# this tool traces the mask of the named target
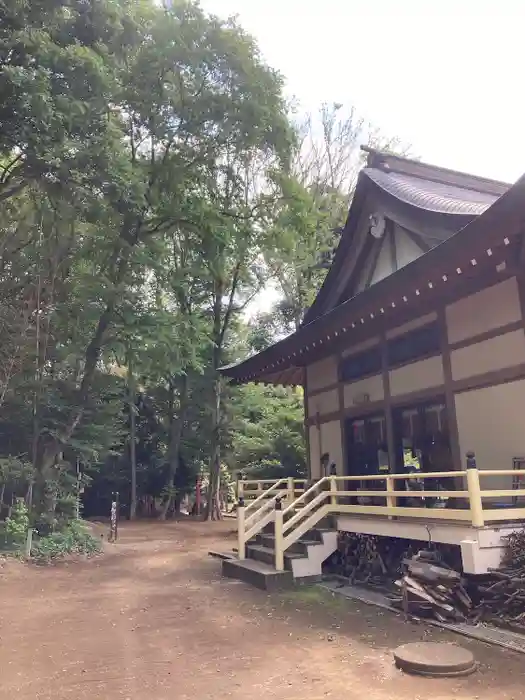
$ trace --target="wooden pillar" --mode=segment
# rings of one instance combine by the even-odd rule
[[[306,366],[303,370],[303,396],[304,418],[305,435],[306,455],[307,477],[308,481],[312,479],[311,451],[310,440],[310,428],[308,418],[309,418],[308,401],[307,374]]]
[[[448,338],[448,332],[446,320],[445,307],[441,307],[438,311],[438,323],[440,327],[441,339],[441,347],[443,367],[445,398],[447,413],[448,427],[450,442],[453,465],[453,470],[461,470],[462,466],[456,410],[452,373],[451,360],[451,353]]]
[[[387,447],[389,463],[389,468],[390,472],[396,472],[396,456],[394,431],[391,396],[389,370],[388,365],[387,344],[386,333],[383,333],[380,340],[381,346],[382,372],[384,396],[385,425],[386,429]]]

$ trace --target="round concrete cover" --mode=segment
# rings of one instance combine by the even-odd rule
[[[476,670],[476,662],[471,652],[455,644],[445,643],[418,642],[406,644],[399,647],[394,651],[394,658],[397,667],[409,673],[433,677],[458,676],[468,675]]]

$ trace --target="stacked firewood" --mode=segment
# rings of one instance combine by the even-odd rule
[[[422,550],[410,559],[405,559],[403,563],[405,571],[404,575],[395,582],[400,594],[391,596],[392,603],[406,613],[419,617],[432,617],[442,622],[464,621],[471,617],[474,605],[466,587],[466,582],[459,573],[448,566],[437,557],[436,552]]]
[[[525,631],[525,529],[512,534],[507,537],[505,557],[500,568],[492,571],[489,577],[477,586],[481,598],[479,607],[485,620],[497,623],[502,623],[517,628],[521,631]]]

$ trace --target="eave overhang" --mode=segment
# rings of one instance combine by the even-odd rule
[[[444,298],[452,298],[467,280],[501,268],[503,274],[509,275],[509,260],[515,265],[524,264],[517,250],[521,243],[521,235],[525,229],[525,175],[481,215],[449,238],[414,261],[313,321],[304,325],[296,332],[265,350],[237,364],[221,368],[221,373],[238,383],[255,382],[289,385],[304,384],[305,367],[323,357],[379,333],[385,328],[402,323],[404,318],[423,313]]]

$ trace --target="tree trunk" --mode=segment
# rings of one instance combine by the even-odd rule
[[[86,349],[84,368],[78,392],[76,408],[72,412],[62,433],[46,446],[39,458],[38,471],[42,472],[53,465],[64,446],[71,438],[83,417],[106,336],[113,321],[113,317],[119,293],[115,292],[108,302],[98,321],[96,329]],[[128,244],[128,248],[122,252],[122,245],[120,241],[116,245],[107,269],[114,271],[113,283],[117,291],[124,280],[128,269],[130,252],[133,243]],[[122,234],[121,240],[127,240]]]
[[[213,403],[211,453],[207,506],[205,516],[205,520],[218,520],[222,517],[220,509],[219,497],[220,485],[220,420],[221,388],[220,379],[217,372],[213,384]]]
[[[128,403],[130,418],[129,448],[131,473],[131,487],[130,510],[129,516],[130,520],[136,519],[137,501],[137,474],[136,451],[136,400],[135,381],[133,373],[132,358],[131,348],[129,349],[127,362],[128,368]]]
[[[180,449],[185,415],[187,407],[188,387],[188,378],[185,372],[181,378],[178,417],[174,416],[173,408],[170,408],[170,437],[168,450],[169,468],[166,486],[170,491],[169,495],[163,505],[159,514],[159,520],[165,520],[171,506],[173,499],[173,491],[174,483],[179,464]],[[174,390],[173,382],[170,388],[173,393]],[[172,407],[173,401],[169,401]]]

